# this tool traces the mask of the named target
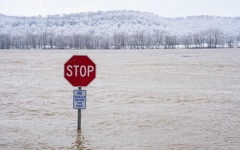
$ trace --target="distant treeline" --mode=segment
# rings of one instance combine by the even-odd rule
[[[52,31],[45,30],[38,34],[27,33],[22,35],[18,35],[6,34],[0,33],[0,49],[162,49],[166,49],[187,48],[185,49],[194,48],[227,48],[239,47],[240,35],[236,36],[226,35],[221,29],[215,28],[217,29],[210,29],[195,33],[189,33],[181,36],[177,36],[162,30],[154,30],[152,34],[146,32],[142,30],[138,31],[133,34],[130,34],[122,32],[115,33],[110,37],[88,34],[74,34],[70,35],[56,34]]]

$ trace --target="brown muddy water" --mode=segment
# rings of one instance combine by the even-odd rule
[[[188,50],[178,50],[52,50],[0,50],[0,149],[6,150],[13,149],[152,149],[240,149],[240,49]],[[73,109],[72,91],[78,88],[73,86],[63,77],[63,64],[73,55],[87,55],[97,64],[97,78],[87,87],[83,87],[87,92],[87,109],[82,111],[82,130],[77,132],[77,110]]]

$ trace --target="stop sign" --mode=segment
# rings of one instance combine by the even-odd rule
[[[96,66],[92,60],[87,56],[79,55],[74,55],[65,63],[64,68],[64,77],[74,86],[79,86],[79,87],[83,86],[87,86],[96,76]]]

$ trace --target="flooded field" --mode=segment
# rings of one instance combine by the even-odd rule
[[[180,49],[176,50],[75,50],[0,50],[0,149],[6,150],[13,149],[240,149],[240,49],[218,49],[192,50]],[[97,66],[97,78],[87,87],[82,88],[87,91],[87,109],[82,111],[82,130],[77,132],[77,110],[73,109],[72,91],[78,88],[73,86],[63,77],[63,71],[64,63],[73,55],[88,55]]]

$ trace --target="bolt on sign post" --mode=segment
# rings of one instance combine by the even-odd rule
[[[73,107],[74,109],[78,109],[78,130],[81,130],[81,109],[86,109],[86,90],[81,90],[81,86],[82,87],[88,86],[89,83],[95,79],[96,75],[96,66],[94,62],[87,56],[83,55],[73,55],[64,65],[64,76],[72,85],[73,86],[77,86],[78,88],[78,90],[74,90],[73,93]]]

